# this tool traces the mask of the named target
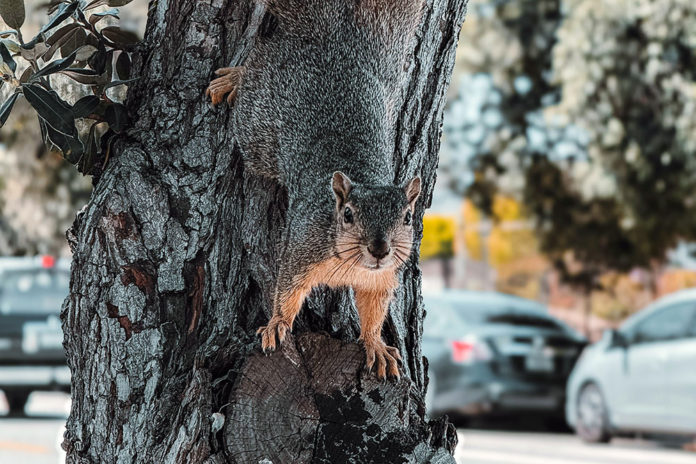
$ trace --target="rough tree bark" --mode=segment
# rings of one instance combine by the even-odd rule
[[[257,35],[274,26],[251,1],[158,0],[152,3],[145,38],[133,66],[141,77],[129,90],[127,105],[135,121],[133,129],[117,142],[87,206],[80,212],[68,236],[74,254],[71,291],[62,313],[68,359],[73,375],[73,401],[64,442],[69,462],[235,463],[374,462],[450,462],[456,439],[453,427],[445,421],[426,423],[422,397],[428,380],[420,345],[423,317],[416,249],[412,256],[383,332],[386,342],[399,348],[404,359],[402,380],[382,383],[363,373],[364,355],[357,341],[359,325],[349,291],[315,291],[297,321],[293,337],[274,355],[262,356],[255,330],[268,320],[277,258],[275,245],[283,226],[285,195],[276,184],[245,174],[239,151],[231,137],[228,109],[211,107],[203,95],[213,69],[230,62],[242,63]],[[429,0],[408,71],[410,78],[401,108],[394,160],[399,183],[419,172],[425,189],[417,208],[417,238],[434,183],[443,107],[466,0]]]

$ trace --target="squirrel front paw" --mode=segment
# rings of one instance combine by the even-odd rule
[[[276,347],[276,335],[278,342],[278,346],[280,346],[284,340],[287,334],[291,329],[290,325],[284,321],[281,317],[274,315],[270,320],[267,326],[262,326],[257,330],[257,334],[261,335],[262,349],[264,353],[275,351]]]
[[[381,339],[369,342],[365,341],[364,346],[366,353],[366,369],[370,372],[374,366],[379,379],[385,379],[387,374],[391,377],[398,379],[400,378],[399,369],[399,363],[401,360],[400,352],[394,347],[388,346]]]
[[[215,73],[219,77],[211,81],[206,91],[206,96],[209,96],[213,105],[221,104],[226,94],[228,104],[232,104],[235,98],[245,70],[242,65],[237,67],[227,67],[216,70]]]

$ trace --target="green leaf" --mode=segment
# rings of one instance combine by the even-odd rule
[[[11,95],[7,99],[0,108],[0,128],[4,125],[8,118],[11,112],[13,106],[20,94],[19,92],[16,92]]]
[[[140,41],[139,37],[134,33],[130,31],[123,30],[116,26],[109,26],[102,29],[101,32],[102,35],[114,43],[121,46],[128,47],[132,46],[136,44]]]
[[[46,40],[46,44],[53,45],[70,32],[78,28],[83,27],[76,23],[70,23],[58,29],[53,33]]]
[[[79,83],[87,85],[98,85],[105,79],[95,71],[88,69],[72,68],[61,71],[61,73],[64,74]]]
[[[20,54],[25,60],[30,61],[36,60],[45,54],[48,48],[43,42],[37,42],[30,46],[29,44],[25,44],[20,47]]]
[[[43,34],[53,28],[72,15],[79,6],[79,1],[74,2],[61,5],[56,13],[49,21],[46,25],[41,28],[37,37]]]
[[[87,35],[85,31],[81,28],[76,30],[74,34],[70,34],[70,36],[64,41],[60,47],[61,55],[64,57],[68,55],[82,46],[85,45]]]
[[[119,11],[116,7],[111,9],[103,12],[97,13],[92,14],[89,19],[90,24],[94,25],[106,17],[109,16],[119,19],[118,13]]]
[[[115,103],[107,108],[105,114],[105,118],[108,123],[113,130],[118,133],[122,132],[128,128],[130,124],[130,119],[128,115],[126,107],[122,104],[118,103]]]
[[[118,77],[122,80],[127,80],[130,78],[131,68],[131,61],[130,57],[127,52],[121,51],[116,61],[116,70]]]
[[[137,80],[137,78],[132,78],[134,79],[120,80],[115,80],[105,85],[104,90],[117,86],[122,85],[128,85],[128,84]]]
[[[74,117],[72,113],[71,108],[66,102],[59,98],[55,92],[50,92],[39,85],[35,84],[22,85],[23,92],[26,99],[37,112],[40,117],[52,128],[57,131],[68,136],[71,136],[77,133],[74,121]]]
[[[0,39],[0,43],[1,41],[7,48],[11,53],[19,53],[21,48],[19,44],[18,43],[14,41],[9,39],[3,38],[4,39]]]
[[[134,0],[108,0],[107,3],[109,6],[114,7],[120,7],[126,5],[132,1]]]
[[[101,74],[105,72],[106,64],[107,60],[111,59],[111,52],[107,52],[102,43],[98,49],[95,49],[95,51],[88,61],[90,67],[96,71]]]
[[[48,2],[41,5],[38,7],[45,7],[49,16],[53,14],[61,5],[61,4],[65,3],[65,0],[49,0]]]
[[[19,30],[23,24],[25,19],[25,6],[23,0],[0,0],[0,15],[7,25],[14,29]]]
[[[99,97],[93,95],[89,95],[82,98],[78,100],[72,108],[72,111],[75,118],[84,118],[88,116],[93,113],[95,109],[99,106],[100,101]]]
[[[97,54],[97,48],[91,45],[83,45],[77,49],[74,53],[77,53],[76,60],[81,62],[89,60],[91,62],[93,57]],[[96,69],[98,72],[100,70]]]
[[[28,82],[33,74],[34,70],[30,67],[27,67],[22,74],[19,80],[20,84],[24,84]]]
[[[93,0],[85,6],[83,10],[86,11],[96,8],[100,6],[108,4],[108,0]]]
[[[39,120],[41,125],[42,133],[47,144],[60,150],[66,159],[73,164],[78,163],[84,151],[84,146],[77,136],[77,134],[73,135],[66,135],[57,131],[48,124],[44,119],[39,116]]]
[[[16,71],[16,64],[10,52],[7,48],[4,43],[0,42],[0,57],[4,63],[5,63],[9,66],[13,73]]]
[[[60,71],[69,67],[74,61],[77,53],[73,51],[73,53],[66,57],[52,62],[45,66],[34,74],[32,78],[33,79],[51,74]]]
[[[98,141],[99,137],[96,130],[99,123],[94,123],[90,128],[89,132],[84,144],[85,146],[85,152],[77,164],[77,167],[80,172],[86,175],[91,173],[93,168],[96,157],[98,153]]]
[[[44,54],[42,57],[45,61],[50,60],[58,49],[64,45],[67,41],[71,39],[73,35],[78,33],[78,30],[82,30],[79,25],[73,23],[65,26],[56,31],[47,41],[50,47]]]

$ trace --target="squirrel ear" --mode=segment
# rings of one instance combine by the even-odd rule
[[[350,192],[352,188],[352,184],[350,179],[346,175],[339,171],[335,171],[333,175],[332,182],[332,188],[336,197],[337,202],[340,204],[345,203]]]
[[[408,182],[404,189],[408,202],[412,207],[419,196],[421,188],[421,180],[419,176],[416,176]]]

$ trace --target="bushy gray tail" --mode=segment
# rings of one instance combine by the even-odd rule
[[[413,35],[420,22],[423,5],[423,0],[258,0],[263,4],[277,17],[282,27],[296,34],[309,36],[322,35],[336,25],[337,18],[346,15],[352,15],[356,23],[369,29],[387,46],[395,46],[402,42],[406,43]]]

